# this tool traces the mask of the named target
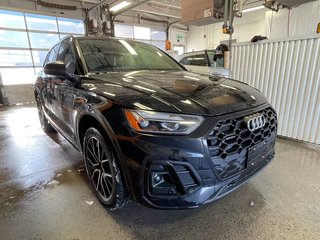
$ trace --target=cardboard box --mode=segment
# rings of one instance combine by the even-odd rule
[[[188,25],[197,25],[199,26],[217,22],[224,20],[222,19],[218,19],[214,17],[214,10],[213,0],[182,0],[182,23]]]

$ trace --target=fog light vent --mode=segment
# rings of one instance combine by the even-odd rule
[[[151,169],[150,176],[150,192],[155,195],[173,195],[177,194],[177,192],[176,185],[171,177],[169,172],[164,166],[158,165],[153,165]]]
[[[164,180],[164,179],[162,174],[154,173],[153,177],[152,178],[152,186],[154,187],[163,182]]]
[[[190,170],[186,166],[180,165],[174,165],[175,168],[179,178],[186,192],[187,192],[193,188],[198,186],[198,182],[196,178],[195,178]]]

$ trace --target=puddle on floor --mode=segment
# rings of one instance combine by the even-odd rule
[[[32,194],[39,191],[47,190],[51,190],[62,185],[75,184],[82,184],[84,181],[79,181],[79,177],[87,183],[83,184],[89,184],[86,173],[84,163],[82,162],[79,164],[64,168],[60,170],[56,170],[50,173],[46,172],[37,174],[35,176],[31,176],[19,179],[15,181],[7,182],[0,185],[0,209],[13,207],[17,203],[28,199],[28,195]]]

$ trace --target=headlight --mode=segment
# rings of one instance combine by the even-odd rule
[[[202,116],[185,115],[181,114],[163,113],[150,111],[138,110],[125,110],[125,114],[128,121],[131,127],[135,130],[141,132],[159,133],[172,134],[184,135],[189,134],[195,130],[201,125],[204,120]]]

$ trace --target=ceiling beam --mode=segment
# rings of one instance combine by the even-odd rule
[[[88,9],[88,13],[89,12],[107,3],[109,0],[105,0],[103,1]]]
[[[176,9],[181,10],[181,6],[173,5],[168,4],[168,3],[157,1],[152,1],[149,3],[162,6]]]
[[[65,2],[75,2],[80,3],[78,2],[83,3],[97,4],[101,2],[100,0],[65,0]]]
[[[129,5],[129,6],[118,11],[114,13],[113,12],[113,16],[116,16],[121,14],[125,12],[133,9],[140,6],[141,5],[151,1],[152,0],[142,0],[138,2],[136,2],[134,3]]]
[[[98,4],[100,1],[98,0],[80,0],[81,2],[88,3]]]
[[[138,12],[151,14],[153,15],[165,17],[177,19],[181,19],[181,17],[179,16],[169,14],[165,13],[161,13],[149,10],[139,9],[133,9],[133,11]]]

